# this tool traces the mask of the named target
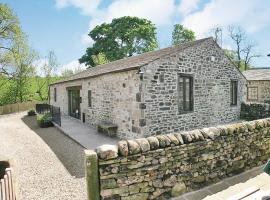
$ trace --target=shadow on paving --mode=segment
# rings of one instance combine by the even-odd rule
[[[84,159],[84,148],[66,136],[54,127],[44,128],[40,128],[37,123],[36,118],[35,116],[23,116],[22,121],[30,128],[48,145],[71,175],[76,177],[77,178],[81,178],[85,176]]]

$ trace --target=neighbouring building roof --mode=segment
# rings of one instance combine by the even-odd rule
[[[81,79],[91,77],[97,76],[109,73],[135,69],[139,67],[147,64],[157,59],[170,54],[181,51],[190,47],[198,45],[207,40],[213,39],[210,37],[190,42],[183,43],[183,44],[157,50],[126,58],[118,60],[108,63],[100,65],[99,66],[87,69],[79,73],[73,75],[62,80],[54,83],[51,85],[58,83],[65,82],[73,80]]]
[[[243,72],[243,73],[247,80],[270,80],[270,68],[253,68],[248,70]]]

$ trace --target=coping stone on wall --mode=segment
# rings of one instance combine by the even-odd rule
[[[154,150],[161,149],[172,146],[180,146],[186,144],[193,143],[205,140],[214,140],[221,136],[225,136],[229,134],[238,134],[262,128],[270,125],[270,118],[261,119],[252,121],[238,123],[213,127],[206,128],[172,134],[160,135],[155,136],[151,136],[147,138],[143,138],[131,140],[122,140],[118,142],[118,145],[103,145],[97,148],[97,153],[100,159],[105,160],[113,159],[114,158],[124,156],[134,155]]]

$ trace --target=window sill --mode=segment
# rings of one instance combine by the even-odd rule
[[[195,111],[191,110],[193,111],[184,111],[178,112],[178,115],[189,114],[193,113]]]

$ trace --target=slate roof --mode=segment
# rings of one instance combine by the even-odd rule
[[[172,53],[181,51],[190,47],[198,45],[205,41],[210,40],[212,40],[212,37],[208,37],[210,38],[206,38],[190,42],[183,43],[183,44],[157,50],[126,58],[118,60],[108,63],[100,65],[96,67],[90,68],[59,81],[52,84],[52,85],[55,84],[68,81],[81,79],[91,77],[93,77],[109,73],[122,71],[136,69],[141,66],[145,65],[151,62],[164,56],[172,54]]]
[[[243,72],[243,74],[246,78],[248,80],[270,80],[270,68],[254,68]]]

